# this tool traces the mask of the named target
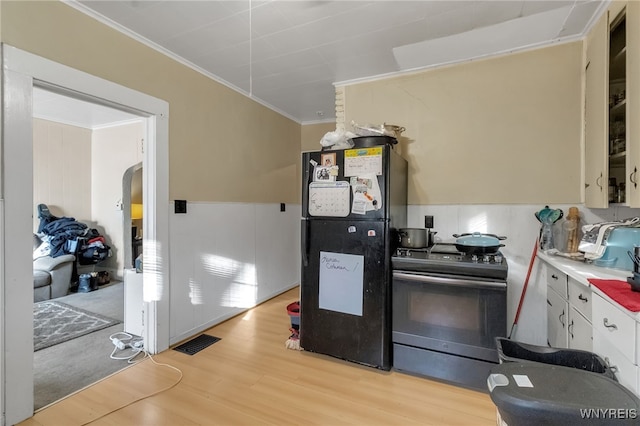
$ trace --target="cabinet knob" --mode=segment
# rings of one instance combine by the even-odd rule
[[[553,273],[551,277],[555,280],[558,280],[558,276],[554,274]]]
[[[568,331],[570,335],[571,339],[574,339],[573,329],[574,323],[574,321],[572,320],[568,327]]]
[[[609,318],[604,318],[603,321],[604,326],[610,330],[616,330],[618,329],[617,325],[613,324],[609,324],[608,319]]]
[[[565,315],[564,308],[562,312],[559,316],[559,319],[564,329],[565,324],[563,320],[563,318]]]
[[[579,299],[580,300],[586,303],[587,301],[588,303],[588,298],[584,297],[581,293],[578,297]]]
[[[635,166],[634,169],[632,173],[631,173],[629,178],[631,182],[634,186],[634,188],[637,188],[637,182],[636,177],[637,173],[637,169]]]

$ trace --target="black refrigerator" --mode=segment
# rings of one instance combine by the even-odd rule
[[[304,350],[318,353],[385,370],[391,369],[391,255],[398,243],[397,229],[406,227],[407,215],[407,162],[388,144],[384,145],[329,151],[306,152],[302,154],[301,292],[300,299],[300,345]]]

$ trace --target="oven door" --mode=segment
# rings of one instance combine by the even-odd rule
[[[393,278],[392,340],[395,343],[488,361],[498,362],[495,338],[506,336],[506,291],[507,287],[506,283],[465,277],[447,276],[435,276],[408,272],[394,271]]]

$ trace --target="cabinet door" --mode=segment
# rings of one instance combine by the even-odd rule
[[[609,342],[616,346],[620,352],[624,354],[630,362],[635,362],[636,336],[636,324],[633,318],[628,315],[623,308],[606,300],[598,294],[594,294],[592,309],[592,321],[594,332],[599,331],[602,336],[606,336]]]
[[[628,160],[627,173],[628,179],[626,184],[630,207],[640,207],[640,121],[636,118],[640,116],[640,2],[631,1],[627,3],[626,16],[626,37],[627,46],[626,69],[627,85],[626,106],[627,110],[626,121],[627,154]]]
[[[601,357],[614,369],[616,377],[621,384],[634,392],[638,392],[636,379],[638,374],[638,367],[631,362],[606,335],[595,329],[593,331],[593,352]]]
[[[569,314],[567,330],[568,332],[568,347],[572,349],[578,349],[588,351],[592,351],[593,347],[592,338],[592,324],[582,315],[578,311],[575,307],[569,305]]]
[[[547,322],[548,342],[549,346],[559,348],[567,348],[568,346],[567,321],[568,313],[568,304],[566,300],[560,297],[551,287],[547,287]]]
[[[585,75],[585,120],[584,125],[585,147],[585,203],[588,208],[604,208],[608,207],[608,101],[608,16],[606,12],[598,21],[589,34],[587,40]]]

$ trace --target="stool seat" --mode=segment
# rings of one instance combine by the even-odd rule
[[[536,426],[540,425],[561,426],[574,424],[587,425],[607,425],[611,424],[629,426],[638,424],[636,417],[640,409],[640,399],[630,390],[606,375],[576,368],[527,361],[525,362],[506,362],[492,368],[487,383],[491,397],[503,422],[510,426]]]

